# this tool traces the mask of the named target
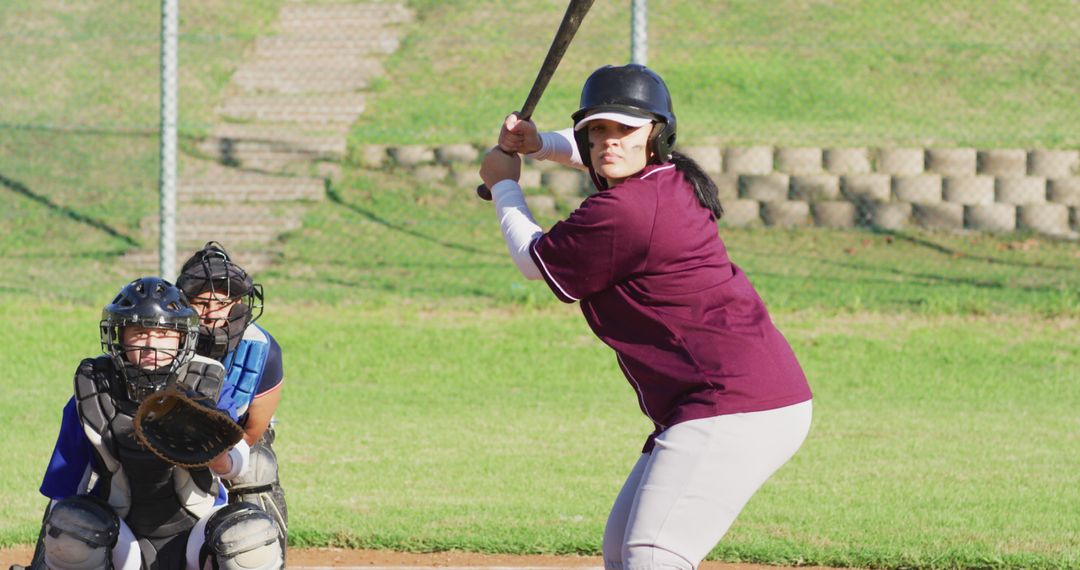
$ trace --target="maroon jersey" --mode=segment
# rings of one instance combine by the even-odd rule
[[[564,302],[578,302],[594,334],[615,350],[621,370],[638,394],[640,407],[657,427],[644,448],[651,451],[653,438],[668,427],[684,421],[727,414],[774,409],[810,400],[811,394],[806,378],[789,344],[773,324],[763,302],[741,269],[730,261],[711,212],[700,205],[689,183],[672,163],[649,166],[614,187],[590,196],[568,217],[533,242],[530,253],[552,291]]]

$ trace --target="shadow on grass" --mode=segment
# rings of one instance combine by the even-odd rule
[[[40,124],[0,123],[0,130],[19,131],[35,131],[49,133],[57,133],[79,135],[121,137],[137,137],[146,138],[157,137],[160,132],[156,129],[134,128],[130,129],[112,128],[108,129],[95,127],[48,125]]]
[[[491,258],[502,258],[502,256],[478,248],[442,240],[388,221],[371,211],[345,202],[333,187],[327,187],[327,198],[332,202],[391,230],[439,245],[440,247]]]
[[[113,250],[104,250],[79,252],[49,251],[13,252],[5,251],[0,256],[0,260],[7,259],[70,260],[112,262],[118,257],[130,251],[129,247]]]
[[[993,278],[952,276],[933,272],[906,270],[902,267],[888,266],[866,262],[819,259],[814,262],[823,268],[832,268],[829,276],[807,276],[806,279],[818,282],[823,280],[839,285],[887,288],[901,286],[927,290],[928,295],[937,287],[969,288],[973,290],[1025,293],[1057,293],[1062,290],[1059,282],[1048,277],[1032,284],[1009,284],[1006,277]],[[791,279],[791,275],[759,269],[754,275],[767,275],[771,277]],[[863,275],[840,276],[835,273],[839,270],[855,272]],[[1071,281],[1080,284],[1080,271],[1077,271]],[[1037,267],[1041,269],[1047,269],[1042,266]]]
[[[359,288],[386,294],[417,296],[421,296],[433,299],[438,299],[446,297],[459,297],[492,298],[492,292],[480,287],[462,284],[456,285],[441,284],[437,286],[416,285],[409,287],[403,287],[393,284],[388,279],[373,279],[367,282],[328,277],[323,277],[323,283],[349,289],[355,289]]]
[[[1047,269],[1080,272],[1080,266],[1073,266],[1057,265],[1040,262],[1025,262],[1014,260],[1006,260],[984,255],[973,255],[958,249],[939,244],[924,238],[911,235],[897,231],[875,228],[870,231],[875,234],[889,236],[897,240],[906,242],[912,245],[932,250],[943,255],[991,264],[1013,266],[1017,267]]]
[[[105,233],[112,237],[122,240],[125,244],[133,248],[141,246],[138,241],[103,222],[88,216],[70,208],[56,204],[46,197],[34,192],[24,184],[0,174],[0,185],[13,192],[40,204],[51,210],[76,222],[87,225]]]
[[[942,274],[927,272],[909,271],[896,267],[885,267],[878,265],[866,263],[837,261],[831,260],[819,260],[820,265],[874,274],[891,275],[903,279],[899,281],[887,279],[883,277],[875,278],[856,278],[851,280],[869,283],[890,284],[894,285],[902,283],[904,284],[929,286],[945,284],[977,288],[1000,289],[1010,289],[1003,283],[986,279],[948,276]],[[1045,289],[1045,287],[1017,287],[1018,289],[1033,290]]]

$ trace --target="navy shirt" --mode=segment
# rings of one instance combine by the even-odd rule
[[[789,344],[773,324],[763,302],[741,269],[730,261],[711,212],[700,205],[690,185],[672,163],[649,166],[614,187],[590,196],[566,219],[535,240],[530,249],[534,261],[554,293],[565,302],[580,301],[581,310],[596,336],[615,350],[621,370],[638,394],[640,407],[657,428],[644,446],[650,452],[653,438],[668,427],[684,421],[726,414],[774,409],[810,400],[812,395],[803,372]]]

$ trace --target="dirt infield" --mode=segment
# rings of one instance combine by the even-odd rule
[[[529,555],[495,555],[458,552],[443,552],[418,554],[371,550],[317,549],[290,549],[288,555],[288,567],[296,569],[309,568],[358,568],[393,567],[417,569],[437,568],[441,569],[460,568],[603,568],[600,557]],[[30,547],[0,549],[0,570],[6,570],[12,564],[27,564],[33,552]],[[772,566],[705,562],[700,566],[701,570],[777,570]],[[820,567],[802,567],[801,570],[826,570]]]

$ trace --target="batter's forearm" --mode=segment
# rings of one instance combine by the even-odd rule
[[[491,188],[501,229],[511,257],[523,275],[529,280],[537,280],[543,278],[529,253],[530,243],[544,233],[542,229],[534,220],[529,210],[520,186],[512,180],[503,180]]]
[[[564,130],[540,133],[541,147],[537,152],[526,155],[535,160],[550,160],[577,169],[584,170],[585,168],[580,157],[572,129],[564,129]]]

